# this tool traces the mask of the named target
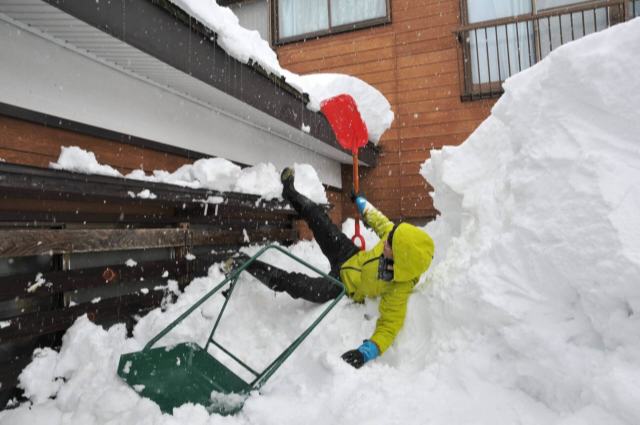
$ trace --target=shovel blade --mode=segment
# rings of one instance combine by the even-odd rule
[[[345,149],[353,151],[366,145],[368,140],[368,130],[358,110],[355,100],[349,94],[342,94],[326,100],[321,103],[321,110],[329,122],[333,130],[340,145]]]

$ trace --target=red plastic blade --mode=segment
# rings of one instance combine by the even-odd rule
[[[368,130],[358,110],[355,100],[349,94],[342,94],[326,100],[321,103],[321,110],[329,122],[333,130],[340,145],[344,148],[352,151],[357,149],[366,145],[368,140]]]

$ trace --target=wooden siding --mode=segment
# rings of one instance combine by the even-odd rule
[[[54,162],[58,159],[62,146],[76,146],[94,153],[98,162],[112,166],[124,174],[140,168],[149,171],[157,169],[173,171],[182,165],[193,162],[193,158],[166,153],[96,137],[62,129],[53,128],[6,116],[0,115],[0,158],[9,163],[34,166],[47,168],[50,162]]]
[[[361,170],[361,187],[370,200],[391,218],[421,221],[432,218],[436,213],[428,193],[431,189],[419,174],[420,165],[429,157],[429,150],[462,143],[489,114],[495,100],[461,102],[460,95],[457,42],[453,32],[460,24],[459,0],[391,0],[392,24],[282,46],[277,49],[281,65],[298,73],[337,72],[357,76],[381,91],[391,103],[395,118],[392,128],[383,135],[379,145],[382,151],[377,168]],[[346,192],[351,185],[351,166],[343,166],[343,184]],[[347,197],[342,197],[344,218],[353,210]]]

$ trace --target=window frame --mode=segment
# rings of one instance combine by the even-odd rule
[[[458,56],[460,75],[459,80],[461,97],[461,101],[471,101],[499,97],[503,92],[502,84],[505,79],[476,83],[472,83],[472,62],[464,60],[464,51],[471,52],[470,41],[462,38],[463,31],[474,31],[492,26],[517,25],[523,22],[532,21],[532,46],[535,59],[531,66],[537,63],[542,59],[539,22],[540,19],[559,16],[570,13],[574,10],[578,11],[585,6],[590,6],[607,8],[607,21],[605,29],[630,17],[616,14],[613,9],[617,7],[626,7],[628,0],[579,0],[572,4],[539,9],[537,4],[538,0],[528,0],[532,7],[532,12],[519,15],[469,23],[468,10],[468,0],[459,0],[459,7],[461,26],[454,32],[458,39]]]
[[[279,31],[279,11],[278,13],[279,0],[271,0],[271,15],[272,45],[278,46],[310,39],[359,30],[367,28],[385,25],[391,23],[391,0],[385,0],[386,8],[386,15],[382,17],[359,21],[352,23],[335,26],[331,25],[331,0],[326,0],[328,4],[328,17],[329,25],[327,29],[306,33],[288,37],[280,38]]]

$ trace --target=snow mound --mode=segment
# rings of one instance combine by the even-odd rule
[[[294,165],[295,175],[294,186],[297,191],[312,200],[319,203],[326,203],[328,202],[324,188],[316,171],[310,164],[301,164],[295,163]]]
[[[122,177],[121,173],[117,170],[107,165],[100,164],[97,159],[94,153],[82,149],[76,146],[72,146],[70,147],[61,147],[61,152],[57,161],[57,162],[49,164],[49,168],[66,170],[86,174],[93,174],[110,176],[115,177]]]
[[[367,126],[370,141],[377,143],[384,133],[391,125],[394,118],[394,114],[386,97],[370,85],[355,77],[341,74],[324,73],[326,74],[312,74],[301,76],[290,74],[289,79],[310,94],[310,102],[308,106],[311,110],[320,111],[320,105],[323,100],[345,93],[349,94],[357,101],[358,109]]]
[[[206,158],[200,159],[191,164],[185,164],[172,173],[165,170],[155,170],[149,175],[143,170],[137,169],[124,176],[119,171],[107,165],[99,164],[93,152],[86,151],[76,146],[66,147],[62,146],[58,161],[50,164],[50,168],[59,169],[81,173],[105,175],[145,181],[172,184],[186,187],[211,189],[223,192],[235,192],[258,195],[267,200],[278,198],[282,199],[282,186],[279,173],[272,163],[261,163],[243,169],[237,165],[223,158]],[[298,191],[318,203],[327,203],[327,198],[324,188],[315,169],[310,164],[295,164],[296,175],[295,186]],[[137,194],[131,192],[130,196],[148,199],[155,199],[156,195],[146,189]]]
[[[473,359],[461,353],[467,371],[536,400],[568,423],[640,423],[640,285],[640,185],[640,76],[640,18],[559,48],[540,64],[506,81],[504,94],[488,118],[463,145],[435,151],[422,168],[423,175],[435,187],[434,200],[442,215],[427,229],[436,239],[437,257],[432,270],[433,285],[428,306],[433,328],[474,334]]]

